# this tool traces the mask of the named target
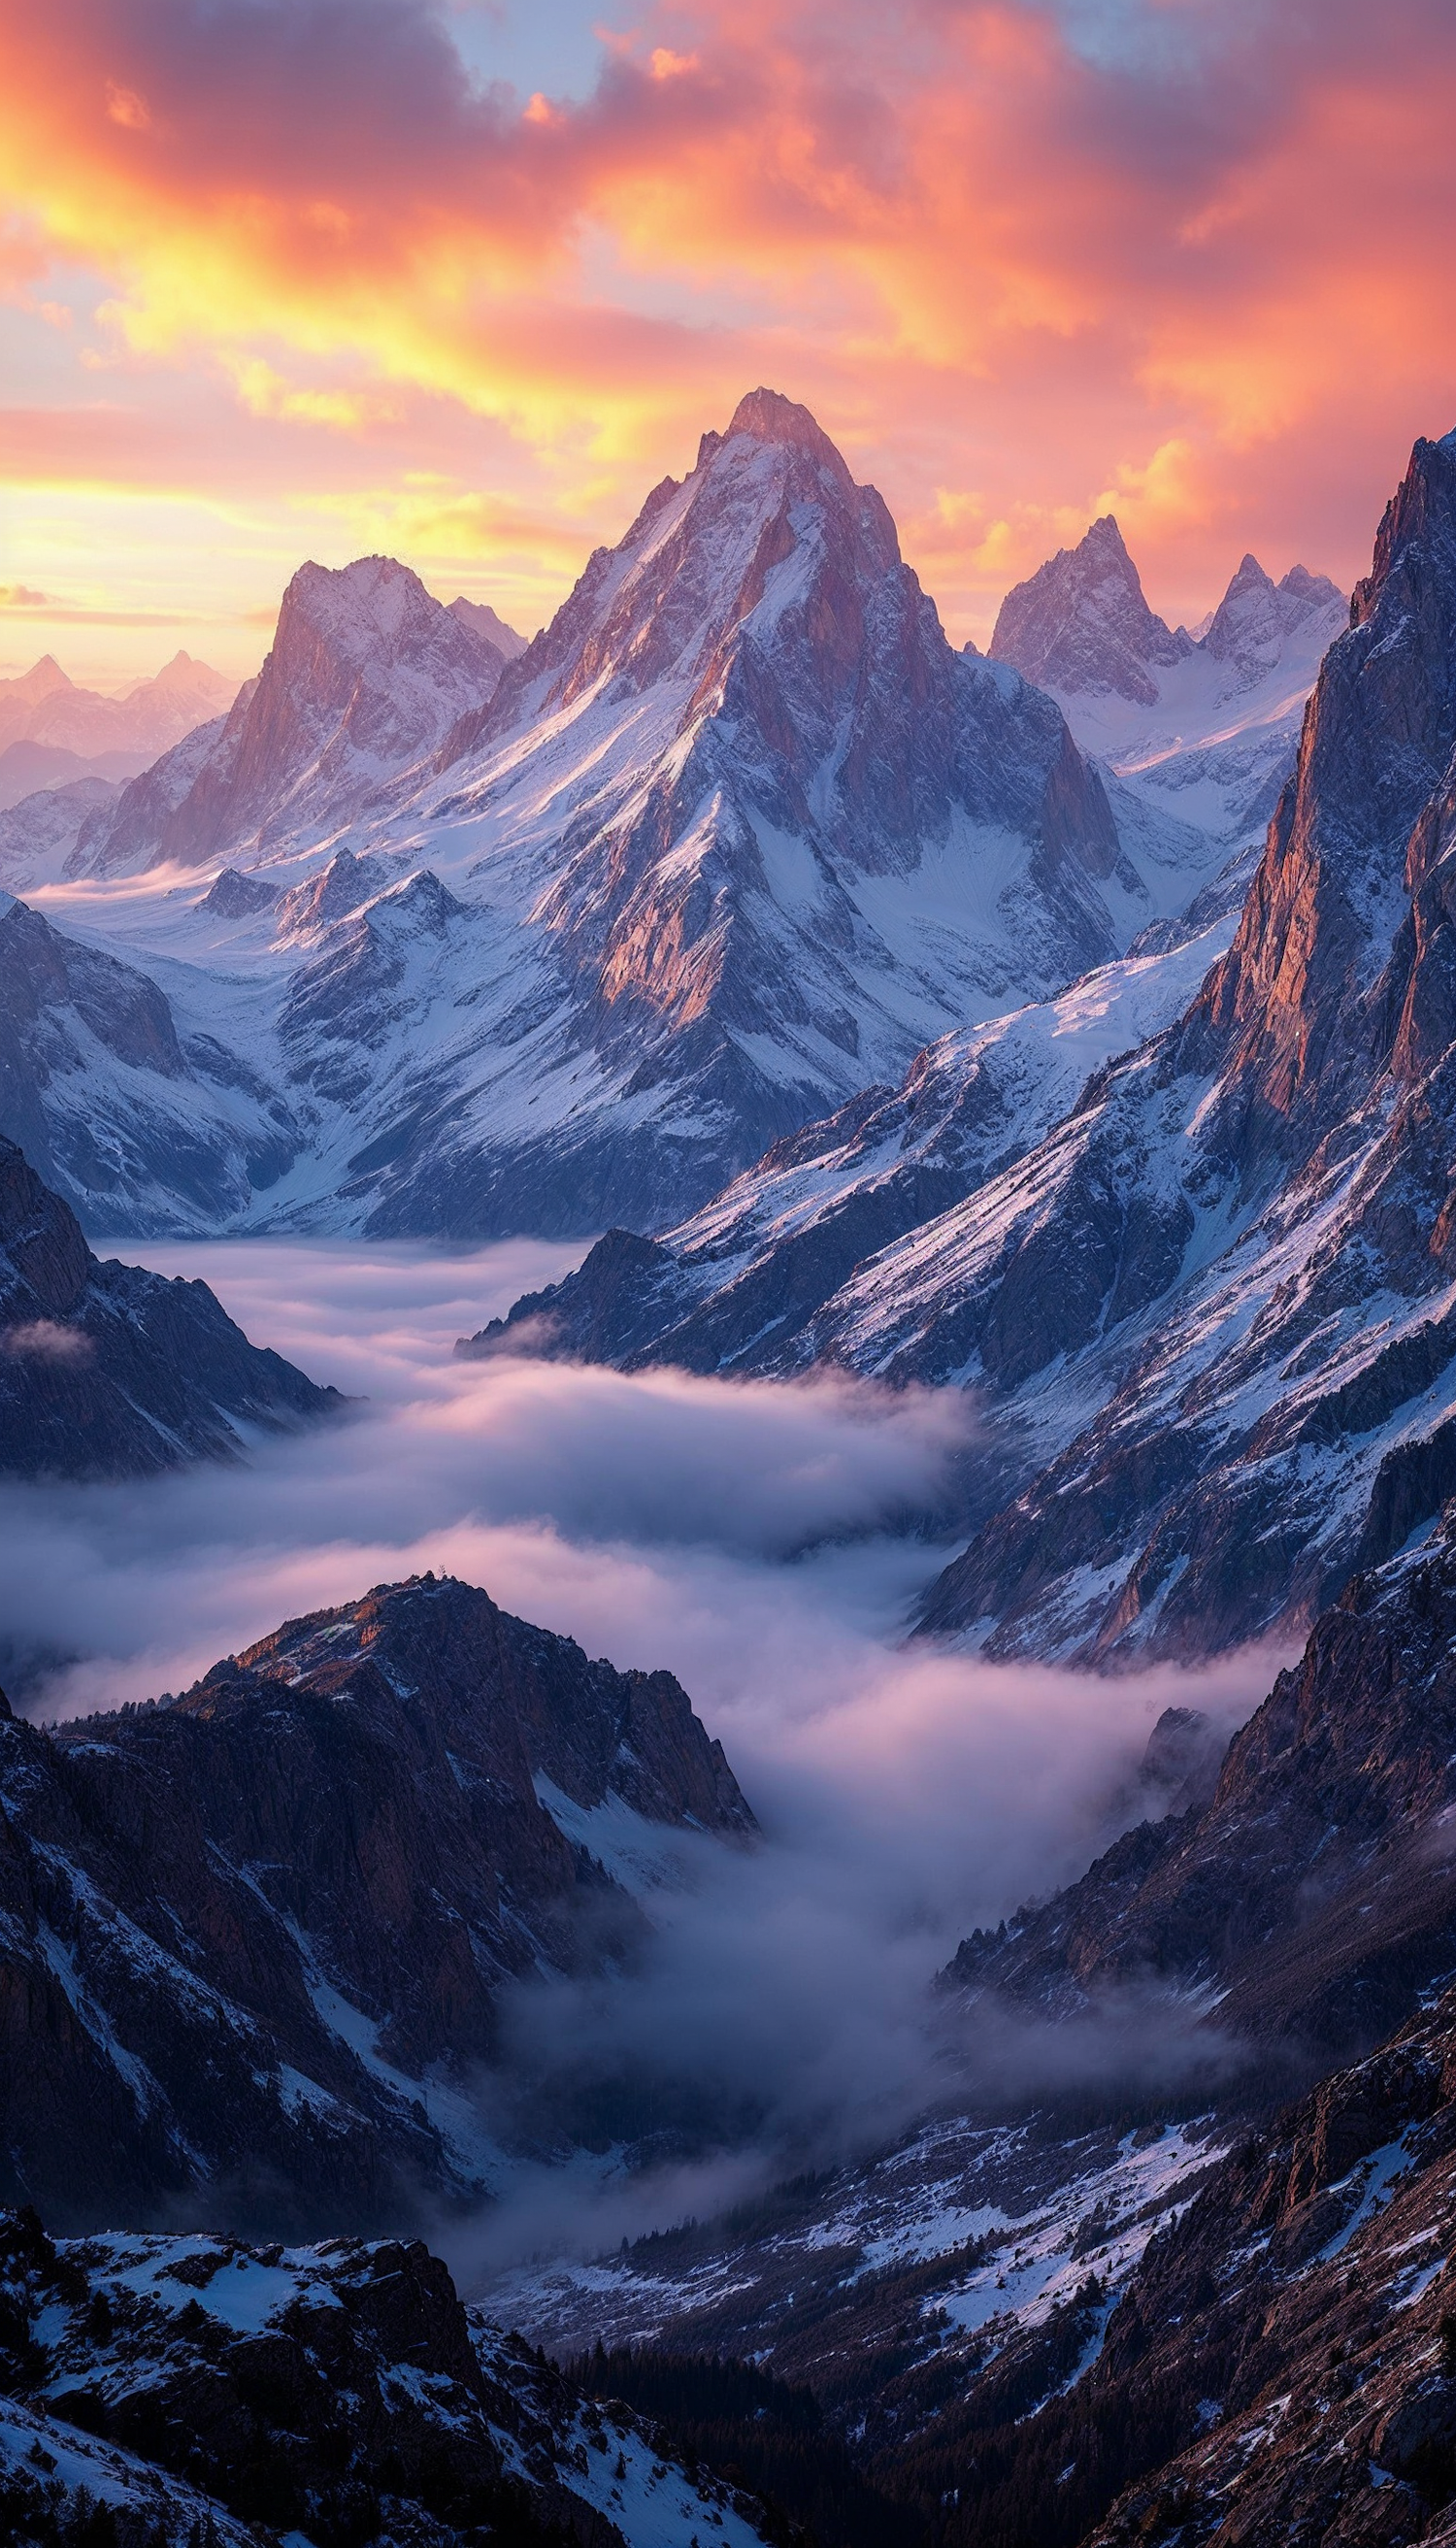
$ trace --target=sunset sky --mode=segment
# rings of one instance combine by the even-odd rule
[[[985,638],[1003,590],[1113,507],[1158,608],[1196,618],[1250,546],[1276,574],[1298,558],[1348,583],[1367,564],[1375,519],[1415,436],[1456,424],[1456,19],[1450,0],[708,0],[684,7],[527,0],[0,0],[0,673],[51,650],[77,675],[117,682],[185,647],[231,672],[254,668],[292,568],[383,548],[409,560],[436,592],[487,598],[529,634],[561,599],[592,545],[618,537],[646,490],[761,380],[806,402],[895,512],[904,546],[956,637]]]

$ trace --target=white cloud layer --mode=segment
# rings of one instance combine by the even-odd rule
[[[513,2015],[517,2071],[554,2092],[604,2090],[722,2116],[727,2186],[783,2160],[855,2147],[899,2125],[964,2061],[934,2026],[926,1983],[962,1934],[1077,1873],[1113,1827],[1154,1717],[1170,1700],[1202,1704],[1231,1726],[1267,1688],[1272,1659],[1247,1655],[1205,1675],[1086,1676],[903,1645],[906,1611],[947,1552],[886,1526],[942,1496],[953,1463],[975,1457],[965,1402],[954,1393],[888,1395],[847,1380],[737,1384],[512,1360],[452,1364],[452,1340],[566,1266],[567,1251],[518,1242],[464,1257],[273,1241],[130,1249],[165,1270],[204,1274],[247,1331],[366,1403],[337,1424],[256,1448],[248,1463],[117,1488],[8,1490],[0,1500],[0,1591],[12,1649],[52,1663],[26,1690],[31,1713],[51,1718],[176,1687],[292,1614],[356,1596],[370,1585],[432,1567],[485,1586],[502,1605],[624,1665],[673,1668],[726,1751],[766,1830],[766,1847],[750,1858],[703,1847],[690,1892],[657,1905],[658,1938],[641,1973],[605,1988],[525,1993]],[[499,2258],[548,2235],[592,2243],[626,2212],[637,2229],[683,2207],[682,2171],[611,2193],[574,2171],[521,2185],[516,2213],[488,2243]]]

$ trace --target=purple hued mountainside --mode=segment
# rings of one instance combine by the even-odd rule
[[[0,1471],[34,1496],[87,1497],[352,1412],[239,1331],[208,1289],[94,1256],[84,1233],[596,1238],[579,1267],[456,1348],[766,1381],[830,1373],[971,1394],[975,1439],[954,1482],[957,1537],[912,1625],[954,1649],[1089,1667],[1203,1660],[1268,1634],[1292,1657],[1231,1743],[1193,1705],[1166,1708],[1076,1881],[964,1938],[912,2010],[935,2052],[929,2110],[884,2147],[776,2147],[733,2208],[580,2258],[522,2253],[471,2301],[472,2258],[525,2175],[717,2164],[736,2128],[620,2059],[609,2078],[523,2052],[519,2011],[646,1972],[671,1903],[778,1865],[721,1747],[670,1672],[617,1669],[451,1577],[415,1576],[278,1628],[175,1694],[47,1727],[0,1713],[0,2523],[39,2548],[441,2548],[487,2539],[611,2548],[1203,2548],[1456,2544],[1456,436],[1417,443],[1351,602],[1319,574],[1243,561],[1198,634],[1159,618],[1110,516],[1005,598],[988,655],[950,645],[888,516],[802,407],[756,390],[526,644],[483,603],[442,604],[394,560],[299,570],[261,674],[132,774],[56,774],[0,817]],[[56,691],[43,666],[14,714]]]

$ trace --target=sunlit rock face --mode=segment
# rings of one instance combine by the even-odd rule
[[[493,689],[506,660],[504,650],[475,617],[436,602],[411,571],[392,559],[373,556],[334,572],[311,563],[298,570],[284,596],[272,648],[256,681],[244,686],[227,717],[178,744],[177,751],[83,827],[69,864],[73,873],[112,873],[163,862],[194,867],[218,857],[265,851],[271,843],[341,823],[384,781],[435,747],[454,718]]]
[[[8,1715],[0,1723],[5,1929],[0,1973],[6,2040],[4,2122],[10,2196],[32,2196],[69,2226],[158,2222],[194,2200],[213,2222],[331,2229],[399,2225],[426,2202],[480,2200],[498,2161],[477,2077],[498,2050],[500,1993],[513,1978],[609,1969],[646,1935],[638,1895],[673,1876],[675,1835],[749,1842],[757,1826],[730,1769],[670,1673],[618,1672],[572,1643],[500,1612],[483,1591],[427,1575],[283,1626],[177,1697],[42,1731]]]

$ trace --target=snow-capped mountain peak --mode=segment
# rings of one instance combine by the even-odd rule
[[[298,570],[283,596],[273,645],[256,682],[239,694],[227,720],[198,753],[192,735],[131,786],[78,841],[79,862],[91,871],[113,874],[167,862],[186,866],[326,837],[404,768],[434,751],[463,710],[491,695],[503,670],[504,654],[472,620],[436,601],[411,570],[390,557],[371,556],[334,571],[310,561]]]
[[[1076,549],[1060,551],[1003,600],[991,642],[991,655],[1016,667],[1029,680],[1054,691],[1107,692],[1151,707],[1159,692],[1152,668],[1177,664],[1193,650],[1185,629],[1172,630],[1150,609],[1116,519],[1108,514],[1093,523]]]
[[[654,488],[618,545],[597,550],[552,622],[509,664],[395,561],[365,559],[336,575],[310,564],[292,582],[264,672],[223,726],[191,738],[83,834],[72,866],[116,874],[162,863],[276,871],[278,915],[173,906],[147,886],[125,923],[115,891],[76,895],[93,925],[195,966],[209,931],[221,961],[260,975],[246,1065],[258,1082],[300,1091],[294,1162],[258,1210],[289,1225],[552,1233],[676,1221],[777,1139],[879,1081],[893,1085],[932,1039],[1051,994],[1185,903],[1204,879],[1178,863],[1188,828],[1144,861],[1127,856],[1100,777],[1081,757],[1057,705],[1012,668],[953,650],[875,490],[861,485],[808,410],[759,388],[702,444],[691,472]],[[428,870],[436,902],[383,903],[399,876]],[[323,898],[314,909],[317,872],[343,856]],[[167,976],[185,1006],[192,972]]]
[[[72,691],[76,686],[52,657],[46,653],[23,675],[0,682],[0,697],[7,705],[13,702],[38,702],[59,692]]]
[[[1332,614],[1341,621],[1346,609],[1345,597],[1330,580],[1296,565],[1277,585],[1253,555],[1246,552],[1199,644],[1203,654],[1217,662],[1237,664],[1255,681],[1279,660],[1292,634],[1316,618],[1322,629]]]
[[[1113,773],[1109,791],[1126,846],[1143,857],[1169,854],[1191,874],[1203,844],[1203,881],[1247,852],[1249,865],[1293,765],[1303,711],[1325,649],[1348,621],[1346,599],[1329,580],[1296,565],[1277,585],[1253,555],[1245,553],[1220,603],[1193,637],[1151,613],[1115,520],[1094,522],[1077,549],[1060,553],[1005,597],[991,650],[1051,690],[1081,749],[1097,756]]]

